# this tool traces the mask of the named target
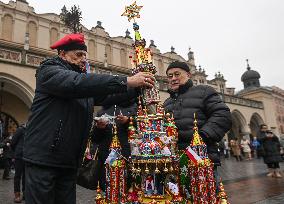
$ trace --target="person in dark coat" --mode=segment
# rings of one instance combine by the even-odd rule
[[[119,141],[122,147],[122,151],[121,152],[124,157],[127,158],[129,157],[131,152],[130,149],[130,145],[128,142],[128,133],[129,117],[136,115],[137,106],[134,102],[132,103],[128,102],[117,106],[106,106],[101,109],[97,114],[98,117],[103,116],[101,115],[107,114],[112,116],[117,114],[116,121],[117,130]],[[110,152],[109,149],[113,136],[113,125],[101,120],[99,122],[98,120],[94,129],[94,143],[98,144],[98,160],[101,167],[102,165],[102,170],[99,177],[100,179],[100,184],[103,190],[105,190],[105,162]]]
[[[25,184],[25,167],[23,159],[23,148],[24,138],[25,128],[26,130],[25,124],[21,124],[23,125],[20,125],[15,133],[12,138],[11,145],[12,150],[14,151],[15,167],[14,186],[14,192],[15,196],[14,201],[16,203],[21,203],[23,197],[24,200]],[[22,199],[21,196],[21,180],[22,182]]]
[[[260,127],[259,131],[257,135],[257,139],[259,142],[259,146],[257,150],[257,157],[260,158],[263,156],[264,152],[262,142],[263,140],[266,136],[266,132],[268,129],[267,125],[265,124],[261,124]]]
[[[11,148],[11,141],[12,137],[10,136],[6,136],[2,142],[1,146],[3,149],[3,156],[4,170],[2,178],[3,180],[7,180],[11,179],[10,174],[12,162],[12,160],[14,156],[14,154]]]
[[[279,178],[281,178],[282,177],[279,164],[282,160],[280,153],[280,145],[281,147],[279,140],[277,136],[275,136],[271,130],[267,130],[266,133],[266,137],[262,139],[262,144],[264,153],[263,155],[264,161],[267,165],[269,172],[267,175],[267,176],[271,177],[273,176]]]
[[[217,178],[217,166],[220,165],[220,154],[218,148],[218,142],[220,142],[224,136],[226,132],[230,130],[232,123],[230,110],[222,100],[218,93],[211,87],[203,85],[193,86],[193,83],[191,79],[190,68],[186,63],[178,61],[174,61],[167,68],[166,72],[169,84],[169,90],[170,96],[164,103],[165,111],[173,114],[178,131],[178,140],[177,144],[179,150],[184,150],[189,146],[193,136],[194,113],[196,113],[198,124],[199,133],[206,144],[209,157],[215,164],[215,174]]]
[[[178,146],[179,149],[183,150],[189,145],[193,135],[194,113],[196,113],[198,124],[199,132],[207,146],[209,157],[216,165],[220,165],[220,157],[217,143],[221,141],[227,131],[230,130],[232,123],[230,110],[222,100],[218,93],[211,87],[204,85],[193,86],[191,78],[190,70],[187,64],[183,62],[175,61],[168,66],[166,73],[168,78],[170,96],[164,103],[164,107],[167,112],[173,113],[178,131],[179,135]]]
[[[24,141],[23,158],[25,162],[25,195],[26,203],[31,204],[76,204],[76,178],[77,170],[81,163],[85,151],[93,115],[94,105],[99,105],[118,104],[138,96],[139,92],[134,88],[143,86],[152,88],[154,83],[154,77],[149,74],[143,73],[139,73],[130,77],[105,75],[101,75],[92,73],[86,73],[86,60],[87,48],[82,34],[69,34],[50,47],[57,50],[59,55],[42,62],[36,73],[36,85],[35,96],[31,108],[31,113],[27,123],[26,131]]]

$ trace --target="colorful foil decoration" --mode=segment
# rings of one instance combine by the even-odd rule
[[[126,169],[127,169],[125,160],[122,158],[121,153],[121,147],[117,134],[117,129],[115,124],[113,127],[114,132],[114,136],[112,142],[110,146],[110,153],[105,163],[106,167],[106,201],[107,203],[116,204],[120,204],[124,202],[125,202],[126,188],[126,175],[127,177]]]
[[[194,113],[194,129],[193,127],[194,133],[193,138],[191,142],[190,147],[196,154],[198,157],[197,161],[194,159],[189,161],[189,171],[188,169],[190,180],[190,188],[192,199],[193,204],[213,204],[217,202],[216,187],[216,183],[214,177],[214,171],[213,169],[214,165],[208,157],[206,144],[203,141],[198,132],[198,129],[196,116]]]
[[[160,96],[157,82],[155,87],[151,89],[142,89],[142,93],[139,97],[139,102],[136,116],[129,119],[128,136],[128,141],[130,145],[131,155],[127,164],[121,153],[121,146],[119,142],[115,122],[113,125],[114,134],[110,148],[110,153],[106,161],[106,187],[105,198],[102,200],[102,195],[98,185],[97,195],[95,200],[97,204],[107,203],[112,204],[186,204],[224,204],[227,198],[223,185],[220,185],[218,196],[216,194],[216,183],[214,177],[213,164],[208,157],[206,145],[198,133],[197,120],[194,121],[194,135],[189,147],[180,154],[177,148],[178,132],[173,118],[170,114],[166,114],[160,102]],[[135,41],[133,47],[135,51],[134,56],[130,56],[132,67],[132,73],[145,72],[155,75],[157,71],[152,59],[153,53],[149,48],[146,48],[146,41],[142,37],[139,31],[139,26],[135,21],[136,18],[140,18],[140,11],[142,7],[137,5],[135,0],[133,4],[125,7],[125,12],[121,15],[127,17],[129,21],[134,20],[133,26],[135,37]],[[130,188],[127,189],[126,179],[130,180]]]

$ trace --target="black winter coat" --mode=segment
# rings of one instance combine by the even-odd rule
[[[19,126],[17,130],[13,136],[12,139],[11,143],[11,147],[14,152],[14,158],[18,159],[22,159],[23,155],[23,145],[24,141],[25,127],[23,126]]]
[[[93,105],[118,104],[122,101],[129,100],[137,95],[136,91],[132,89],[127,92],[127,78],[125,77],[82,73],[65,61],[58,57],[54,57],[43,62],[37,71],[35,96],[31,108],[31,114],[28,120],[25,137],[24,146],[24,153],[23,157],[25,161],[40,165],[69,168],[77,168],[80,164],[85,150],[93,115]],[[112,97],[107,95],[115,93],[123,93]]]
[[[94,142],[99,145],[98,154],[99,159],[104,163],[109,154],[109,149],[112,139],[113,135],[112,130],[112,126],[110,123],[105,129],[101,129],[95,128],[94,131]],[[126,123],[128,124],[117,124],[118,137],[121,145],[122,147],[122,155],[127,158],[130,156],[130,146],[128,142],[128,125],[130,124]],[[117,106],[116,116],[117,115],[121,113],[125,116],[132,116],[136,115],[137,108],[137,104],[132,104],[128,106]],[[110,115],[114,115],[114,106],[111,106],[98,112],[97,116],[100,116],[106,113],[106,114]]]
[[[190,143],[192,139],[193,133],[194,117],[194,113],[196,113],[198,124],[199,132],[205,142],[207,146],[209,157],[215,164],[220,165],[220,157],[217,143],[221,141],[227,131],[230,130],[232,123],[230,110],[227,106],[221,99],[217,92],[211,87],[202,85],[196,86],[195,87],[190,79],[187,83],[179,88],[178,92],[170,92],[170,97],[164,103],[164,107],[166,112],[173,113],[175,120],[176,125],[178,129],[179,136],[178,141],[178,149],[184,150]]]
[[[259,131],[257,135],[257,138],[260,144],[259,148],[258,149],[258,154],[259,156],[263,156],[264,154],[263,144],[262,143],[266,137],[266,132],[264,131]]]
[[[281,162],[282,160],[280,153],[280,145],[281,147],[278,137],[274,135],[272,138],[266,137],[262,139],[262,143],[263,153],[264,162],[267,164],[268,163],[274,163]]]

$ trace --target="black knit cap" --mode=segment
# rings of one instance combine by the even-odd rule
[[[174,61],[170,63],[166,71],[166,73],[167,73],[169,69],[175,68],[179,68],[185,70],[186,72],[190,72],[190,69],[188,65],[184,62],[176,61]]]

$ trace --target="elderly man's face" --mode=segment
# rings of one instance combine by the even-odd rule
[[[173,91],[177,91],[181,85],[183,85],[190,79],[191,75],[190,73],[185,71],[185,70],[178,68],[172,68],[168,70],[167,75],[169,87],[169,89]]]
[[[262,126],[261,130],[262,132],[266,132],[268,128],[267,126]]]
[[[82,69],[85,67],[86,59],[87,52],[83,50],[73,50],[69,51],[61,51],[59,55],[60,55],[61,58],[65,60],[71,64],[74,64],[78,66]]]

